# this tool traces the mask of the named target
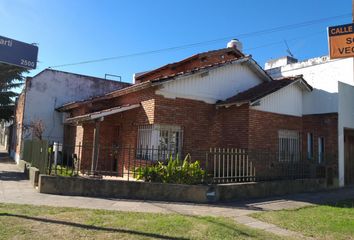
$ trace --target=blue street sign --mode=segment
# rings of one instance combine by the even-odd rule
[[[37,64],[38,47],[33,45],[18,41],[8,38],[0,36],[0,62],[25,68],[30,69],[35,69]]]

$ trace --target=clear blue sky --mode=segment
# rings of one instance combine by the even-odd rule
[[[75,0],[0,0],[0,35],[30,43],[39,43],[39,63],[36,70],[30,72],[31,76],[50,66],[101,58],[118,56],[178,46],[226,37],[236,37],[241,34],[292,24],[351,13],[351,0],[299,0],[293,1],[285,0],[173,0]],[[263,66],[266,60],[286,55],[286,45],[282,42],[286,39],[293,54],[300,60],[327,54],[327,39],[326,26],[350,23],[352,17],[343,17],[310,26],[248,37],[239,37],[243,44],[245,53],[250,54]],[[131,82],[132,73],[153,69],[165,64],[179,60],[196,53],[226,47],[227,39],[183,49],[118,59],[104,62],[57,68],[60,70],[102,77],[105,73],[121,75],[126,82]]]

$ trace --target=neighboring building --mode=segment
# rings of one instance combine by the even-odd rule
[[[298,62],[295,58],[285,57],[269,61],[265,64],[265,68],[272,77],[281,77],[292,76],[301,74],[308,83],[314,88],[312,92],[303,94],[303,114],[308,116],[308,120],[313,125],[311,128],[305,129],[303,134],[307,135],[305,142],[309,154],[321,152],[324,147],[324,151],[330,151],[334,149],[338,151],[338,166],[339,184],[342,186],[346,184],[354,184],[354,110],[353,106],[354,100],[354,82],[353,69],[354,63],[353,58],[338,59],[332,60],[325,56]],[[330,121],[335,121],[331,128],[325,129],[316,132],[315,129],[321,128]],[[333,132],[337,132],[334,139],[327,135]]]
[[[109,93],[97,98],[66,104],[56,110],[68,113],[64,123],[69,126],[66,133],[65,143],[72,146],[72,152],[81,159],[81,170],[90,170],[112,171],[129,168],[130,159],[141,158],[149,161],[160,157],[161,149],[173,154],[185,155],[189,153],[196,159],[203,159],[207,150],[212,147],[229,147],[245,149],[250,152],[258,152],[262,156],[272,153],[272,157],[279,162],[296,162],[303,158],[314,158],[304,151],[308,131],[318,136],[325,136],[326,145],[322,142],[322,147],[315,159],[318,164],[324,163],[324,153],[337,155],[337,113],[332,113],[322,117],[313,116],[303,101],[305,95],[312,94],[312,87],[300,76],[279,79],[275,80],[262,69],[250,56],[246,56],[233,45],[227,48],[194,55],[177,63],[169,64],[155,70],[136,75],[135,84],[129,87]],[[128,146],[133,148],[135,157],[127,159],[125,155],[113,160],[112,146]],[[337,158],[331,158],[329,164],[332,169],[337,169]],[[257,173],[268,163],[259,161]],[[85,146],[92,146],[90,150],[84,151]]]
[[[7,151],[9,147],[9,144],[11,136],[10,137],[11,129],[11,122],[3,121],[4,120],[0,121],[0,148]]]
[[[39,122],[43,123],[44,131],[42,135],[43,139],[53,142],[63,142],[63,115],[54,109],[66,103],[90,98],[132,85],[131,84],[103,79],[94,77],[71,73],[49,69],[45,69],[33,77],[27,77],[23,90],[16,102],[16,108],[15,119],[13,129],[13,136],[11,146],[11,156],[17,161],[19,161],[24,139],[32,139],[32,127],[33,123]]]

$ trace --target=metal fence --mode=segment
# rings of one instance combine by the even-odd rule
[[[298,153],[296,158],[289,158],[286,162],[282,157],[282,153],[263,150],[253,150],[229,148],[213,148],[208,151],[206,158],[206,163],[207,171],[215,183],[243,182],[258,181],[264,181],[285,180],[294,179],[317,178],[325,178],[329,175],[333,178],[336,166],[337,159],[337,155],[327,153],[324,157],[309,159],[300,152]]]
[[[48,162],[48,158],[50,150],[49,145],[47,141],[35,140],[25,140],[24,142],[22,154],[21,158],[27,162],[31,164],[31,166],[38,168],[41,173],[45,173],[47,172]]]
[[[262,150],[251,150],[231,148],[213,148],[215,149],[193,151],[192,155],[192,159],[200,161],[207,174],[207,181],[216,183],[265,181],[325,177],[327,172],[327,162],[335,162],[336,156],[327,154],[325,159],[328,160],[319,163],[317,159],[310,160],[303,158],[301,153],[298,158],[292,158],[287,161],[283,161],[278,152],[273,152]],[[119,147],[115,146],[109,147],[99,147],[97,159],[93,159],[93,147],[87,144],[72,146],[59,145],[53,146],[53,150],[49,156],[49,174],[74,175],[90,175],[121,178],[127,180],[133,180],[136,176],[134,170],[138,167],[152,166],[159,161],[166,162],[170,156],[177,158],[177,153],[165,149],[142,147],[137,148],[131,147]],[[193,155],[197,156],[201,159],[193,159]]]
[[[165,149],[144,147],[141,146],[137,148],[129,146],[99,146],[96,150],[98,154],[93,154],[95,150],[91,144],[65,145],[57,143],[49,144],[44,141],[25,141],[23,153],[23,159],[40,169],[40,172],[53,175],[72,176],[83,176],[125,180],[136,180],[137,168],[152,166],[160,162],[167,162],[170,157],[174,159],[179,155],[174,151]],[[296,158],[291,158],[287,161],[283,161],[279,153],[263,150],[252,150],[233,148],[213,148],[208,150],[195,150],[191,153],[192,161],[198,160],[206,173],[204,183],[222,183],[243,182],[314,178],[335,177],[336,170],[337,154],[327,154],[319,159],[308,159],[301,154]],[[179,159],[183,161],[183,154]]]
[[[71,176],[90,176],[129,180],[134,180],[136,177],[136,169],[139,167],[144,167],[151,166],[160,162],[166,162],[171,156],[174,160],[178,156],[178,153],[172,150],[157,148],[142,147],[136,148],[129,146],[99,146],[97,150],[98,154],[94,154],[95,148],[90,144],[66,145],[54,143],[52,146],[53,151],[48,155],[48,174]]]

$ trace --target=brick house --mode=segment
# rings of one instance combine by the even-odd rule
[[[247,56],[234,46],[223,49],[197,54],[178,62],[166,65],[145,73],[136,75],[134,84],[92,99],[66,104],[56,109],[60,112],[65,112],[66,116],[64,123],[67,127],[64,136],[64,144],[73,146],[71,150],[81,159],[81,169],[95,168],[104,171],[119,171],[129,168],[130,159],[142,158],[148,162],[165,156],[164,149],[170,154],[184,155],[190,153],[193,159],[204,159],[206,150],[213,147],[236,148],[272,153],[278,162],[297,161],[304,158],[316,158],[318,163],[324,160],[324,153],[336,152],[337,132],[336,134],[337,114],[303,115],[303,94],[312,92],[312,88],[301,76],[273,79],[253,60],[251,56]],[[321,148],[315,155],[311,140],[305,133],[309,129],[324,137]],[[127,153],[115,159],[112,146],[129,147],[134,157],[125,160]],[[302,149],[309,149],[309,154]],[[336,161],[331,164],[335,167]]]

